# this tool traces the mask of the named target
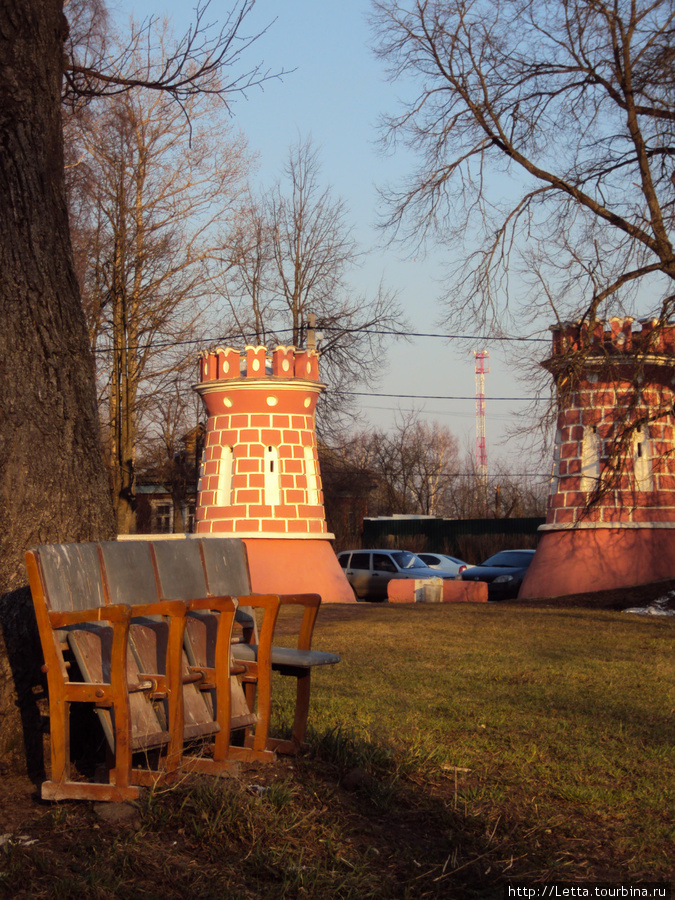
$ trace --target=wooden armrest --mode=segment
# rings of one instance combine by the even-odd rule
[[[174,617],[183,617],[187,614],[188,606],[184,601],[178,601],[160,600],[145,604],[132,605],[131,610],[131,616],[135,618],[143,616],[156,615]]]
[[[188,601],[189,611],[220,611],[231,612],[235,611],[238,605],[238,599],[228,596],[201,598]]]
[[[321,598],[319,594],[299,594],[295,595],[280,595],[280,601],[282,605],[290,605],[292,604],[305,606],[307,608],[319,609],[321,602]]]
[[[257,663],[260,668],[271,668],[271,657],[272,641],[280,607],[280,599],[278,595],[267,595],[257,594],[237,598],[242,606],[247,606],[264,609],[263,620],[259,630],[258,643]]]
[[[257,608],[278,608],[280,604],[280,597],[277,595],[250,594],[252,595],[241,595],[237,597],[239,606],[249,606]]]
[[[84,624],[88,622],[103,621],[114,622],[128,622],[131,617],[131,607],[125,604],[118,604],[77,611],[49,611],[48,614],[50,623],[53,628],[61,628],[70,625]]]
[[[319,594],[299,594],[297,595],[281,595],[280,600],[282,605],[298,605],[304,607],[303,617],[301,623],[298,639],[297,648],[303,650],[310,650],[312,641],[315,624],[321,602],[321,598]]]

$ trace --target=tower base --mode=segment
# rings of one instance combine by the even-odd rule
[[[660,525],[599,527],[580,524],[574,529],[551,529],[545,526],[534,558],[527,572],[519,593],[519,599],[547,598],[640,585],[675,577],[675,527]]]
[[[323,603],[340,602],[356,602],[355,597],[330,543],[321,539],[295,539],[255,538],[247,537],[243,539],[247,548],[252,588],[255,593],[275,593],[279,594],[310,593],[320,593]]]

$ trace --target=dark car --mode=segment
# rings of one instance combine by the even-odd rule
[[[389,581],[393,579],[402,579],[455,578],[450,573],[431,569],[427,566],[414,554],[407,551],[365,550],[345,551],[338,554],[337,558],[357,598],[367,600],[382,601],[387,600],[388,593],[387,588]]]
[[[488,600],[495,600],[516,599],[525,574],[534,556],[535,550],[522,550],[508,550],[502,551],[485,560],[481,565],[473,567],[461,573],[460,578],[467,581],[479,581],[486,582],[488,586]]]

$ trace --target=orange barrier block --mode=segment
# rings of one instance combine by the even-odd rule
[[[487,602],[488,598],[488,590],[486,582],[473,582],[457,580],[447,580],[443,582],[443,603],[464,602]]]
[[[389,602],[394,603],[415,603],[415,585],[414,580],[392,579],[388,584],[387,592]]]
[[[388,584],[388,601],[396,603],[413,603],[417,602],[438,603],[442,602],[443,593],[442,582],[440,578],[428,579],[392,579]]]

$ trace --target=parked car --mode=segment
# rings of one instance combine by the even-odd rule
[[[451,573],[429,568],[418,556],[407,551],[365,550],[356,551],[342,551],[337,557],[357,598],[365,600],[382,601],[387,599],[387,586],[391,579],[416,579],[433,578],[454,579]]]
[[[508,550],[502,551],[490,557],[481,564],[461,573],[460,579],[470,581],[482,581],[488,584],[488,600],[503,600],[516,598],[526,572],[535,554],[534,550],[520,550]]]
[[[418,554],[419,558],[430,568],[441,570],[456,575],[472,566],[459,559],[445,554],[429,553],[425,552]]]

